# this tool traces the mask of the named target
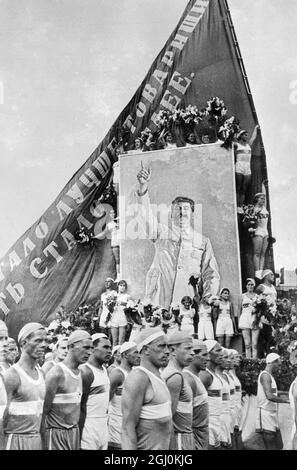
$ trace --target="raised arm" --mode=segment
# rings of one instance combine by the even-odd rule
[[[148,191],[150,178],[151,178],[151,168],[144,168],[141,160],[141,168],[137,176],[138,184],[138,188],[136,192],[137,200],[139,208],[138,217],[141,224],[146,234],[147,232],[147,225],[149,230],[149,239],[156,240],[158,236],[158,222],[157,218],[154,213],[150,201]]]
[[[216,261],[210,240],[206,239],[205,247],[201,262],[201,272],[203,287],[203,296],[202,294],[203,299],[211,295],[217,295],[218,291],[219,291],[220,279],[219,269]]]
[[[149,379],[143,372],[135,370],[130,373],[125,381],[122,396],[122,412],[123,416],[122,427],[122,450],[137,450],[137,439],[136,430],[144,400],[146,390],[149,384]]]
[[[249,142],[249,145],[252,147],[256,139],[258,131],[260,130],[260,126],[257,124],[254,129]]]

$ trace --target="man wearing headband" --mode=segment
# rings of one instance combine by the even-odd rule
[[[60,338],[59,338],[54,347],[52,359],[46,361],[42,367],[42,371],[43,370],[45,375],[58,363],[63,361],[66,358],[68,350],[68,338],[66,337],[62,337]]]
[[[91,353],[92,347],[92,343],[91,336],[84,330],[76,329],[68,338],[68,352],[65,359],[54,366],[48,373],[46,377],[46,394],[44,407],[43,426],[43,430],[45,437],[46,450],[80,450],[80,435],[78,426],[80,415],[80,406],[82,394],[82,375],[79,366],[87,361]]]
[[[122,428],[122,446],[123,450],[169,450],[170,435],[172,427],[172,418],[170,402],[170,393],[160,373],[160,368],[167,366],[169,353],[166,336],[161,328],[145,328],[139,335],[136,340],[141,357],[140,362],[140,366],[134,368],[129,374],[124,383],[122,398],[123,423]]]
[[[133,367],[140,365],[140,356],[135,342],[125,342],[120,347],[121,361],[121,365],[114,368],[110,375],[110,400],[108,418],[109,442],[108,450],[117,450],[121,449],[122,410],[121,408],[122,396],[122,391],[124,382]]]
[[[148,227],[149,239],[154,243],[155,251],[154,258],[146,277],[146,295],[153,305],[162,305],[167,311],[172,303],[180,303],[180,299],[187,295],[193,298],[193,288],[189,283],[190,277],[195,273],[200,276],[203,289],[203,298],[218,293],[220,280],[219,270],[210,240],[195,230],[196,211],[195,202],[188,197],[178,196],[172,201],[170,213],[160,218],[166,219],[166,223],[160,223],[155,217],[152,209],[148,192],[151,175],[151,169],[142,166],[137,176],[138,182],[137,198],[140,208],[138,218],[146,232]],[[168,215],[170,219],[168,224]]]
[[[192,428],[193,412],[193,404],[192,391],[183,374],[183,369],[191,363],[193,359],[193,339],[187,332],[179,331],[172,334],[168,337],[168,343],[170,351],[170,360],[168,365],[164,370],[162,374],[167,384],[171,397],[173,424],[174,431],[171,436],[170,450],[195,450]]]
[[[257,287],[256,292],[266,299],[267,303],[271,308],[273,313],[276,313],[276,308],[277,292],[274,286],[274,282],[275,278],[274,274],[271,270],[267,269],[262,272],[262,283]],[[259,337],[258,348],[259,357],[262,358],[266,356],[271,350],[271,348],[274,344],[273,334],[273,329],[269,320],[262,316],[261,319],[262,326]]]
[[[44,357],[45,351],[47,345],[46,341],[47,337],[45,327],[38,323],[27,323],[20,331],[18,337],[18,342],[21,348],[21,355],[19,361],[8,369],[4,374],[4,378],[7,394],[7,408],[5,412],[3,423],[5,438],[5,448],[8,450],[41,450],[41,436],[40,432],[43,406],[45,395],[45,388],[44,375],[37,363]]]
[[[260,126],[256,125],[250,140],[248,144],[248,134],[246,130],[241,130],[237,136],[237,141],[234,145],[235,161],[235,168],[236,184],[237,200],[238,208],[242,210],[242,206],[245,201],[245,196],[251,180],[251,157],[252,153],[251,148],[257,136],[257,132]]]
[[[283,447],[283,443],[278,420],[278,403],[289,403],[289,400],[279,397],[276,383],[273,375],[281,365],[281,359],[279,355],[275,353],[271,353],[266,356],[266,367],[259,375],[258,379],[257,400],[257,408],[256,431],[262,434],[262,435],[266,450],[282,450]]]
[[[207,348],[209,354],[209,358],[206,369],[201,371],[199,375],[208,393],[209,417],[209,450],[220,450],[221,443],[220,434],[222,406],[222,382],[216,373],[216,368],[218,364],[221,364],[222,358],[222,347],[216,340],[206,340],[204,342]]]
[[[207,362],[209,357],[205,343],[201,340],[193,339],[193,348],[194,354],[193,361],[183,371],[186,378],[192,390],[193,396],[193,421],[192,425],[195,444],[195,450],[208,450],[209,434],[208,420],[209,422],[208,397],[207,392],[199,376],[199,372],[206,369]]]
[[[107,336],[103,333],[96,333],[92,335],[93,351],[87,363],[81,367],[83,380],[83,394],[81,404],[80,428],[82,437],[81,442],[81,450],[107,450],[108,442],[108,427],[107,423],[108,415],[108,409],[110,386],[110,382],[105,365],[111,359],[111,344]]]

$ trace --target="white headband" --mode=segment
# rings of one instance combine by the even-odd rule
[[[162,331],[158,331],[149,336],[139,343],[138,343],[137,347],[139,354],[144,346],[149,344],[156,339],[162,336],[164,336],[164,332]]]

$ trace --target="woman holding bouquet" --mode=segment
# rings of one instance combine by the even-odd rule
[[[257,294],[254,292],[255,286],[255,282],[253,278],[248,278],[246,282],[246,292],[242,294],[241,307],[241,314],[239,320],[239,327],[242,331],[243,339],[244,341],[246,358],[257,358],[257,353],[258,341],[260,330],[260,326],[256,324],[256,316],[254,310],[254,304],[257,298]]]
[[[114,308],[116,304],[117,297],[117,293],[114,289],[114,280],[110,277],[105,280],[105,291],[101,295],[101,301],[99,313],[99,326],[100,332],[106,333],[109,338],[110,336],[110,321]]]
[[[125,340],[126,332],[127,324],[128,324],[124,309],[127,305],[130,298],[130,296],[127,292],[127,284],[125,280],[120,280],[118,284],[118,288],[117,299],[114,311],[111,318],[111,331],[113,347],[119,344],[120,346]]]

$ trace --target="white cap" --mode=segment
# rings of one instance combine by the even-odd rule
[[[105,338],[108,339],[108,336],[106,334],[102,333],[96,333],[92,335],[91,338],[93,343],[97,340],[101,338]]]
[[[121,346],[122,345],[117,345],[113,347],[112,352],[112,357],[119,349],[120,351]]]
[[[135,342],[124,342],[120,347],[120,354],[123,354],[125,352],[129,351],[129,350],[134,348],[138,346],[137,345]]]
[[[204,342],[207,348],[208,353],[209,352],[214,348],[217,343],[217,341],[213,340],[205,340]]]
[[[274,353],[271,353],[267,355],[265,361],[266,359],[266,364],[269,364],[274,362],[275,361],[280,359],[280,356],[278,354]]]
[[[263,271],[262,272],[262,279],[264,279],[267,275],[272,274],[274,274],[272,270],[268,269],[267,269]]]

